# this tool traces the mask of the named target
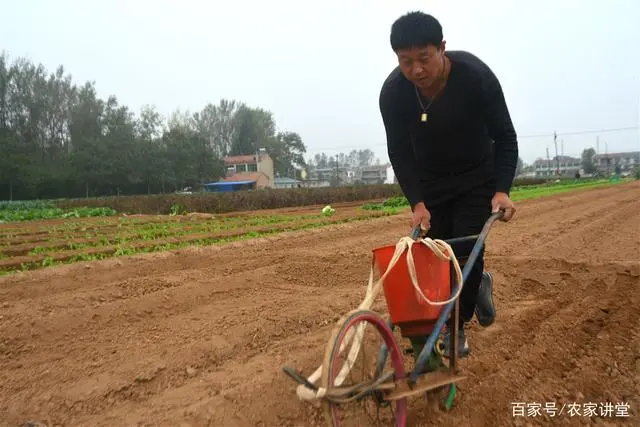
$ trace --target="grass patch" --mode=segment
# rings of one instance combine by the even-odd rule
[[[542,184],[513,187],[510,197],[514,202],[522,200],[533,199],[577,190],[586,189],[604,188],[626,182],[630,180],[613,180],[601,179],[599,180],[565,180],[558,183],[544,183]],[[404,197],[394,197],[387,199],[381,203],[367,203],[362,206],[363,210],[398,212],[404,210],[403,208],[409,208],[409,201]]]
[[[511,197],[513,201],[525,200],[548,196],[568,192],[585,189],[590,189],[603,188],[619,184],[626,181],[621,180],[617,181],[607,180],[597,180],[584,182],[577,180],[575,181],[570,181],[565,183],[557,184],[538,185],[534,186],[518,188],[513,191]]]

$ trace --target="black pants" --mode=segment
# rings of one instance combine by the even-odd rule
[[[428,238],[445,240],[456,237],[462,237],[470,235],[479,234],[491,214],[491,202],[495,189],[494,185],[481,185],[468,192],[457,197],[453,200],[436,206],[427,206],[431,216],[430,223],[431,227],[427,234]],[[484,269],[484,247],[482,247],[459,296],[460,310],[460,322],[469,322],[474,314],[479,287]],[[467,242],[451,245],[455,255],[462,268],[473,248],[476,240],[471,240]]]

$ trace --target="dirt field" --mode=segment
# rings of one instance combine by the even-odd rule
[[[14,426],[33,419],[49,425],[122,426],[303,426],[320,424],[322,415],[295,397],[295,384],[280,371],[285,363],[309,374],[320,364],[333,321],[362,302],[373,247],[394,243],[408,231],[408,218],[399,216],[248,240],[223,246],[188,249],[49,268],[0,278],[0,425]],[[638,425],[640,384],[640,182],[519,203],[517,217],[510,224],[496,224],[488,239],[487,268],[495,274],[496,323],[485,330],[474,322],[467,332],[472,354],[460,364],[469,378],[460,385],[460,393],[452,413],[442,413],[422,397],[410,399],[410,425],[491,426],[538,424],[577,425],[587,424]],[[512,402],[565,405],[564,413],[553,418],[512,416]],[[613,403],[615,412],[609,417],[570,415],[569,404]],[[628,418],[615,418],[620,402],[629,403]]]

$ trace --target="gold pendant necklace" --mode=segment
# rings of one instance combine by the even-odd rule
[[[433,103],[437,98],[442,90],[442,89],[430,100],[429,104],[425,107],[422,101],[422,99],[418,89],[417,86],[414,85],[416,96],[422,110],[422,112],[420,116],[420,120],[422,123],[426,123],[428,119],[428,116],[427,111],[431,106]]]
[[[415,90],[417,99],[422,109],[422,112],[420,116],[420,120],[422,123],[426,123],[428,119],[427,111],[438,97],[444,89],[446,82],[445,83],[432,98],[427,106],[425,107],[422,101],[422,98],[420,93],[418,87],[414,85]],[[446,62],[441,75],[443,77],[446,73]]]

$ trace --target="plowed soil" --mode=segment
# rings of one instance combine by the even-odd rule
[[[117,426],[302,426],[322,424],[322,413],[296,398],[294,383],[280,371],[285,363],[309,374],[320,364],[333,322],[362,301],[369,272],[371,248],[394,243],[408,232],[408,218],[403,215],[312,230],[298,231],[223,245],[60,266],[0,278],[0,425],[17,426],[31,420],[50,425]],[[467,331],[472,354],[459,362],[465,379],[452,412],[443,413],[422,396],[410,399],[410,425],[471,426],[621,424],[638,425],[640,386],[640,182],[574,193],[519,203],[516,219],[507,224],[497,223],[487,241],[487,267],[495,276],[496,323],[486,329],[473,322]],[[513,402],[542,404],[542,415],[523,417],[513,415]],[[612,415],[583,416],[587,402],[613,405]],[[628,418],[615,417],[623,402],[629,405]],[[564,412],[553,417],[543,407],[553,404]],[[573,403],[580,405],[579,416],[568,411]]]

